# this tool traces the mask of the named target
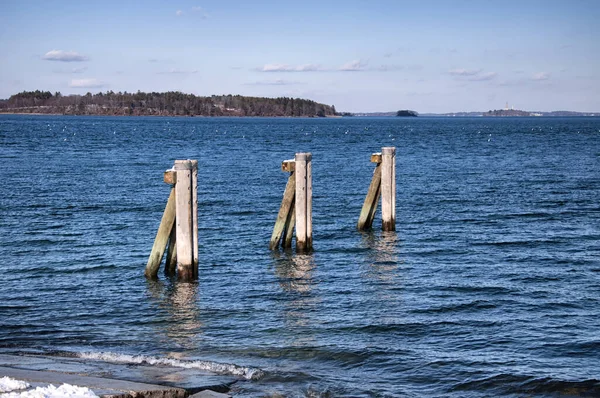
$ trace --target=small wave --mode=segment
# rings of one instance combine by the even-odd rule
[[[226,374],[243,377],[248,380],[258,380],[264,376],[264,372],[260,369],[240,366],[234,364],[220,363],[209,361],[189,360],[185,360],[170,358],[164,358],[142,355],[133,355],[104,352],[85,352],[76,354],[78,358],[96,360],[115,363],[134,364],[142,364],[166,366],[190,369],[197,369],[222,374]]]

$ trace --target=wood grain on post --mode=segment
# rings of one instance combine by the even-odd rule
[[[395,147],[394,149],[393,161],[392,170],[392,217],[394,224],[394,232],[396,228],[396,226],[395,228],[396,220],[396,156]]]
[[[382,231],[395,231],[395,167],[395,147],[382,147],[381,180],[381,192],[382,214]]]
[[[307,243],[306,250],[312,250],[313,244],[313,238],[312,234],[313,230],[312,225],[312,175],[312,154],[308,152],[307,156],[306,175],[306,185],[307,189],[306,206],[307,209],[306,214],[306,241]]]
[[[166,248],[167,242],[171,233],[176,215],[176,198],[175,189],[172,188],[161,221],[147,264],[145,271],[145,276],[148,278],[156,278],[160,264]]]
[[[284,249],[288,249],[292,247],[293,234],[295,226],[295,203],[292,203],[286,223],[284,231],[284,235],[282,238],[282,246]]]
[[[357,230],[366,230],[372,228],[372,226],[375,215],[381,192],[381,163],[377,162],[369,188],[368,192],[363,205],[357,225]]]
[[[178,279],[183,280],[194,280],[194,274],[193,263],[194,257],[193,240],[192,187],[192,162],[188,160],[175,160],[174,168],[177,172],[177,181],[175,186],[176,194],[176,235],[177,267]]]
[[[300,252],[308,251],[311,248],[309,238],[312,239],[312,231],[309,235],[308,228],[312,226],[312,220],[308,221],[309,216],[308,211],[312,209],[307,206],[313,201],[307,197],[312,193],[312,183],[309,191],[309,186],[307,178],[312,174],[308,164],[311,160],[311,153],[298,153],[295,155],[296,181],[296,194],[295,205],[296,227],[296,250]]]
[[[293,159],[289,159],[291,160],[284,160],[281,167],[282,171],[287,172],[294,172],[295,170],[295,160]]]
[[[172,228],[171,231],[167,250],[167,254],[165,262],[164,272],[166,276],[174,276],[176,272],[177,255],[176,252],[176,228]]]
[[[198,279],[198,265],[199,261],[198,250],[198,195],[197,191],[198,179],[198,160],[191,160],[192,168],[192,237],[193,259],[193,273],[194,271],[193,279]]]
[[[280,208],[271,237],[269,248],[272,250],[276,250],[283,234],[293,205],[296,187],[296,176],[295,172],[292,172],[289,177],[284,193],[284,194]]]

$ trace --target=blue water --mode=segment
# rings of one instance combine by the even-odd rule
[[[257,371],[233,386],[235,396],[476,397],[600,396],[600,118],[389,118],[293,119],[4,116],[0,117],[0,284],[0,347],[3,352],[40,352],[67,355],[90,353],[117,358],[127,355],[236,365]],[[161,174],[177,159],[199,159],[199,283],[180,283],[163,277],[149,282],[142,275],[169,192]],[[314,253],[307,255],[268,251],[268,244],[288,175],[280,171],[280,163],[297,152],[312,152]],[[381,233],[379,212],[372,232],[360,233],[354,229],[374,168],[368,157],[385,145],[397,147],[397,233]]]

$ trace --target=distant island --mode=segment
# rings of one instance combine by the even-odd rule
[[[396,117],[417,117],[418,115],[418,113],[414,111],[410,110],[400,110],[396,112]]]
[[[275,98],[251,97],[236,95],[215,95],[207,97],[179,92],[141,92],[133,93],[108,91],[104,93],[77,95],[63,95],[59,92],[37,91],[26,91],[13,95],[8,99],[0,100],[0,113],[49,114],[74,115],[95,115],[170,116],[256,116],[279,117],[326,117],[337,116],[336,107],[305,99],[283,97]]]
[[[526,111],[510,109],[502,109],[500,110],[490,110],[486,112],[479,111],[465,112],[433,113],[419,113],[418,116],[431,117],[510,117],[538,117],[542,116],[547,117],[579,117],[583,116],[588,117],[600,117],[600,112],[586,112],[564,111],[553,111],[549,112],[539,111]],[[392,117],[397,116],[398,112],[358,112],[356,113],[345,113],[344,116],[373,117]]]
[[[512,109],[500,109],[496,110],[490,110],[486,112],[458,112],[438,114],[429,113],[422,116],[468,117],[543,117],[563,117],[567,116],[571,117],[578,116],[578,117],[585,116],[600,116],[600,112],[586,112],[564,111],[552,111],[548,112],[542,111],[527,111]]]

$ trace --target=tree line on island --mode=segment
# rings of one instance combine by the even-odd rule
[[[77,95],[63,95],[59,92],[54,93],[37,90],[18,93],[5,100],[0,100],[0,113],[31,113],[77,115],[125,115],[148,116],[269,116],[292,117],[324,117],[337,115],[335,107],[306,99],[282,97],[276,98],[252,97],[237,95],[226,95],[200,96],[178,92],[153,92],[147,93],[139,91],[135,93],[108,91],[104,93]]]

